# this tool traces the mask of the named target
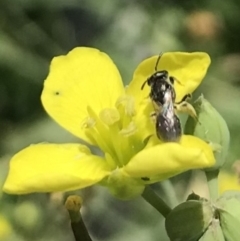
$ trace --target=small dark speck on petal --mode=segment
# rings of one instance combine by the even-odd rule
[[[55,94],[56,95],[60,95],[60,92],[56,91]]]
[[[151,179],[148,177],[142,177],[141,179],[144,181],[149,181]]]

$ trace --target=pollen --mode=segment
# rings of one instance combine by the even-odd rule
[[[122,134],[124,136],[129,136],[134,134],[137,130],[137,128],[134,122],[132,121],[127,127],[121,130],[120,129],[120,134]]]
[[[105,109],[104,109],[100,112],[99,117],[101,121],[107,125],[111,126],[112,125],[118,121],[120,120],[120,116],[118,110],[111,108],[107,108]]]
[[[126,95],[125,96],[121,96],[117,101],[116,103],[116,107],[119,109],[122,105],[124,107],[125,113],[128,116],[134,116],[135,114],[135,107],[134,98],[132,96]]]
[[[134,121],[135,110],[134,101],[133,97],[129,96],[121,96],[117,101],[114,108],[104,108],[98,114],[95,110],[88,105],[87,110],[88,116],[82,125],[85,130],[85,134],[90,138],[92,142],[102,150],[105,154],[105,156],[107,152],[109,162],[112,163],[111,159],[118,165],[110,165],[115,168],[124,166],[131,157],[139,150],[143,148],[142,143],[136,135],[138,130]]]

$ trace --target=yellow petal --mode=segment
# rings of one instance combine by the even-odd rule
[[[176,102],[180,101],[185,95],[191,93],[198,87],[205,75],[210,64],[210,58],[208,54],[201,52],[185,53],[187,52],[168,52],[163,54],[160,60],[158,65],[157,70],[167,70],[169,73],[169,75],[174,77],[181,82],[179,83],[175,81],[174,85],[177,95]],[[149,94],[149,88],[147,85],[142,91],[141,88],[142,84],[155,72],[155,66],[157,61],[158,55],[156,55],[141,62],[135,71],[133,78],[130,84],[127,89],[127,94],[132,95],[136,98],[136,102],[139,103],[145,99]]]
[[[3,188],[4,192],[15,194],[22,194],[34,192],[44,192],[65,191],[77,189],[92,185],[96,183],[109,174],[109,169],[104,159],[97,156],[92,155],[87,147],[79,144],[64,144],[60,145],[56,144],[38,144],[36,145],[32,145],[16,154],[10,161],[10,170]]]
[[[158,176],[158,180],[162,180],[188,170],[193,169],[208,167],[212,166],[215,162],[215,160],[211,149],[205,142],[200,139],[193,136],[183,136],[180,143],[168,143],[160,144],[147,148],[140,152],[132,158],[128,164],[123,168],[126,173],[133,177],[145,177]]]
[[[140,105],[137,110],[136,113],[136,114],[133,118],[138,130],[138,134],[139,138],[143,141],[148,137],[156,133],[155,125],[155,121],[151,115],[153,112],[153,107],[151,101],[149,104],[145,105]]]
[[[65,56],[55,57],[52,61],[50,68],[50,72],[44,84],[44,87],[41,98],[44,107],[50,116],[62,126],[75,135],[91,143],[90,139],[86,135],[84,129],[82,128],[84,121],[88,117],[87,106],[89,106],[98,114],[104,108],[113,108],[117,99],[122,94],[124,90],[121,77],[115,65],[109,57],[104,53],[92,48],[79,47],[74,49]]]
[[[219,175],[219,193],[223,193],[228,190],[240,190],[240,181],[237,174],[235,173],[230,173],[225,171],[221,171]]]

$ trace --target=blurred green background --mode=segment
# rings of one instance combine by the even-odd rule
[[[240,1],[235,0],[223,1],[204,1],[150,0],[146,1],[110,0],[95,1],[91,0],[17,0],[13,1],[1,0],[0,5],[0,125],[1,129],[0,150],[0,185],[2,185],[7,173],[9,159],[13,154],[29,144],[46,141],[60,143],[64,143],[77,140],[51,120],[44,111],[40,102],[40,95],[44,80],[48,73],[49,63],[54,56],[64,54],[76,46],[88,46],[98,48],[109,54],[119,68],[126,85],[130,82],[134,70],[140,61],[149,56],[168,51],[203,51],[208,52],[212,59],[212,63],[204,82],[194,95],[195,99],[202,92],[209,99],[227,121],[231,134],[231,144],[228,162],[225,166],[226,170],[231,170],[232,163],[238,159],[240,155],[240,36]],[[163,220],[158,213],[141,198],[126,202],[122,202],[115,199],[102,187],[88,189],[81,192],[85,201],[83,211],[84,220],[94,240],[137,240],[141,241],[148,240],[168,240],[165,233]],[[13,241],[42,240],[55,241],[74,240],[69,224],[68,215],[63,206],[65,195],[61,194],[37,194],[21,196],[10,196],[0,192],[0,240]]]

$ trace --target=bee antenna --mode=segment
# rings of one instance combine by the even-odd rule
[[[161,58],[163,54],[161,51],[160,53],[157,60],[155,67],[155,72],[157,72],[157,67]]]
[[[142,86],[141,85],[141,89],[142,91],[144,87],[148,80],[144,81],[144,82]]]

